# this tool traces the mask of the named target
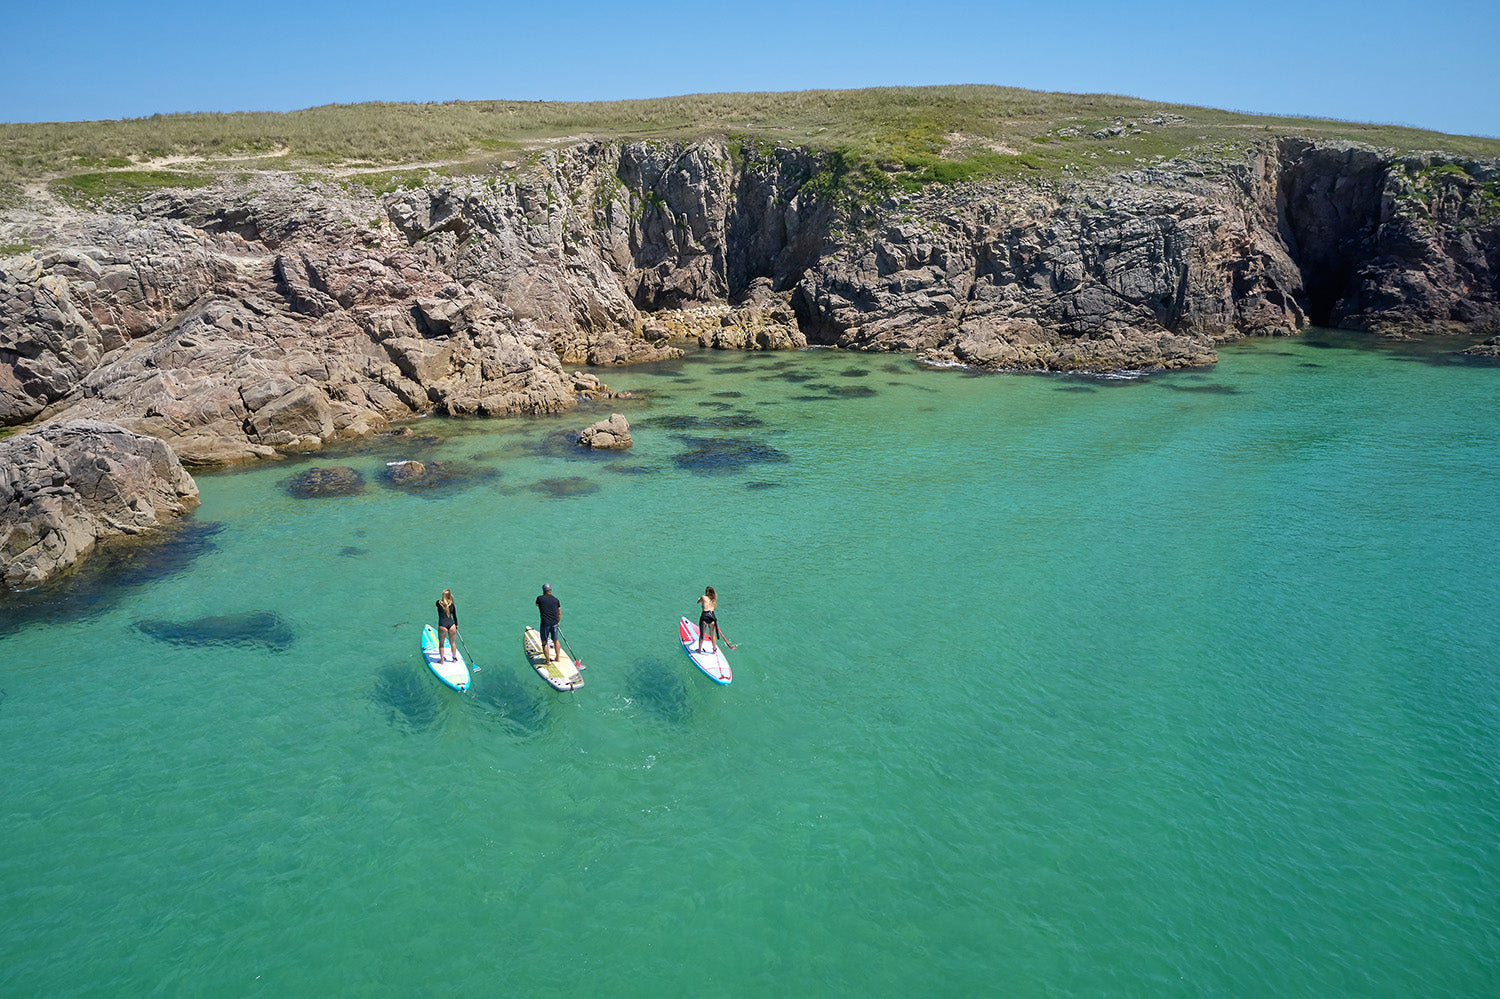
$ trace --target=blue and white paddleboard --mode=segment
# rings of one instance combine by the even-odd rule
[[[733,680],[729,664],[716,642],[713,651],[695,652],[698,642],[698,627],[685,617],[680,619],[679,634],[684,650],[697,667],[717,683],[728,684]]]
[[[448,686],[458,691],[465,691],[471,682],[470,672],[459,651],[451,645],[444,645],[443,655],[454,657],[445,661],[439,661],[438,635],[433,625],[425,625],[421,640],[421,647],[423,655],[429,667],[435,676]]]

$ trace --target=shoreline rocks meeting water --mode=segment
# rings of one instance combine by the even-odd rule
[[[452,178],[386,193],[280,172],[227,173],[208,184],[82,208],[40,196],[0,211],[0,424],[23,430],[6,441],[5,584],[33,583],[72,562],[110,532],[135,532],[189,509],[195,490],[183,467],[213,467],[317,450],[425,413],[491,417],[559,413],[612,393],[596,374],[569,369],[672,359],[687,349],[776,350],[820,346],[911,353],[924,360],[998,370],[1104,371],[1212,365],[1216,345],[1250,335],[1292,335],[1312,323],[1399,337],[1453,331],[1479,340],[1500,330],[1500,163],[1433,154],[1398,156],[1355,144],[1273,136],[1221,157],[1170,161],[1092,179],[1027,178],[933,185],[861,202],[813,182],[828,155],[792,145],[579,140],[543,150],[509,176]],[[629,447],[626,430],[587,428],[590,447]],[[85,474],[68,498],[37,499]]]

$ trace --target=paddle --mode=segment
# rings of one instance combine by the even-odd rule
[[[716,644],[721,643],[732,651],[736,650],[736,646],[728,641],[727,637],[722,632],[716,620],[710,625],[714,632],[714,637]],[[700,633],[698,643],[701,647],[702,641],[707,637]]]
[[[581,670],[586,667],[578,658],[572,649],[566,638],[559,628],[557,633],[559,638],[562,642],[577,669]]]
[[[455,634],[463,648],[464,653],[472,672],[477,672],[481,671],[481,667],[474,663],[472,655],[467,648],[466,642],[462,638],[462,637],[455,627]]]

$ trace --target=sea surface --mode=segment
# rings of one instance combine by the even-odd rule
[[[1230,345],[1214,370],[1121,377],[982,375],[887,355],[695,353],[679,362],[605,372],[623,398],[552,419],[412,422],[413,435],[236,472],[198,476],[203,506],[161,544],[121,547],[59,586],[0,602],[0,995],[531,996],[1497,996],[1500,978],[1500,366],[1459,362],[1442,342],[1375,347],[1346,334]],[[563,601],[563,634],[585,665],[583,690],[558,695],[528,668],[520,644],[544,581]],[[438,684],[417,652],[443,587],[456,595],[461,636],[481,669],[462,695]],[[707,584],[716,587],[735,680],[720,687],[692,667],[674,632]],[[584,455],[566,436],[614,410],[630,419],[635,446],[623,455]],[[311,468],[352,467],[364,483],[355,496],[302,495]],[[425,489],[391,484],[387,464],[414,458],[437,473]]]

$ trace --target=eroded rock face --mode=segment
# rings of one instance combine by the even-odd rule
[[[720,349],[760,350],[831,344],[991,367],[1096,370],[1212,364],[1216,344],[1244,336],[1293,334],[1311,321],[1382,332],[1500,330],[1500,166],[1433,155],[1396,160],[1364,146],[1271,138],[1232,160],[1165,163],[1109,178],[938,185],[865,203],[831,197],[812,181],[823,161],[809,150],[751,145],[587,142],[543,152],[534,164],[505,178],[462,178],[382,197],[270,173],[152,197],[115,212],[9,210],[0,220],[0,241],[43,248],[0,260],[0,425],[84,417],[110,420],[165,439],[190,463],[218,464],[310,450],[425,411],[485,415],[559,412],[586,391],[561,364],[623,365],[678,356],[685,341]]]
[[[169,446],[157,438],[137,434],[118,426],[95,421],[68,421],[0,441],[0,567],[6,587],[33,586],[74,563],[97,544],[113,536],[140,534],[188,512],[198,504],[198,489]]]
[[[0,245],[38,248],[0,257],[0,424],[50,428],[6,444],[38,450],[54,431],[73,441],[67,455],[145,435],[188,464],[217,465],[314,450],[424,412],[500,415],[552,413],[613,393],[594,375],[564,372],[562,364],[618,365],[679,356],[683,343],[733,350],[795,349],[809,344],[915,353],[929,360],[994,368],[1103,370],[1212,364],[1217,344],[1244,336],[1293,334],[1311,321],[1383,333],[1500,332],[1500,165],[1434,154],[1396,159],[1363,146],[1285,138],[1267,140],[1232,158],[1163,163],[1101,180],[1040,179],[930,186],[916,194],[834,196],[814,180],[827,162],[810,150],[709,140],[697,144],[588,142],[549,150],[509,177],[460,178],[383,196],[266,172],[93,211],[46,203],[0,211]],[[39,515],[7,528],[7,580],[43,577],[111,531],[132,531],[190,502],[131,499],[128,513],[90,514],[69,476],[94,474],[52,445],[4,468],[11,498]],[[103,482],[129,474],[158,444],[134,444],[138,458],[103,458]],[[433,466],[417,481],[450,483],[460,474]],[[65,431],[81,420],[112,423],[111,430]],[[1471,352],[1494,355],[1494,339]]]

